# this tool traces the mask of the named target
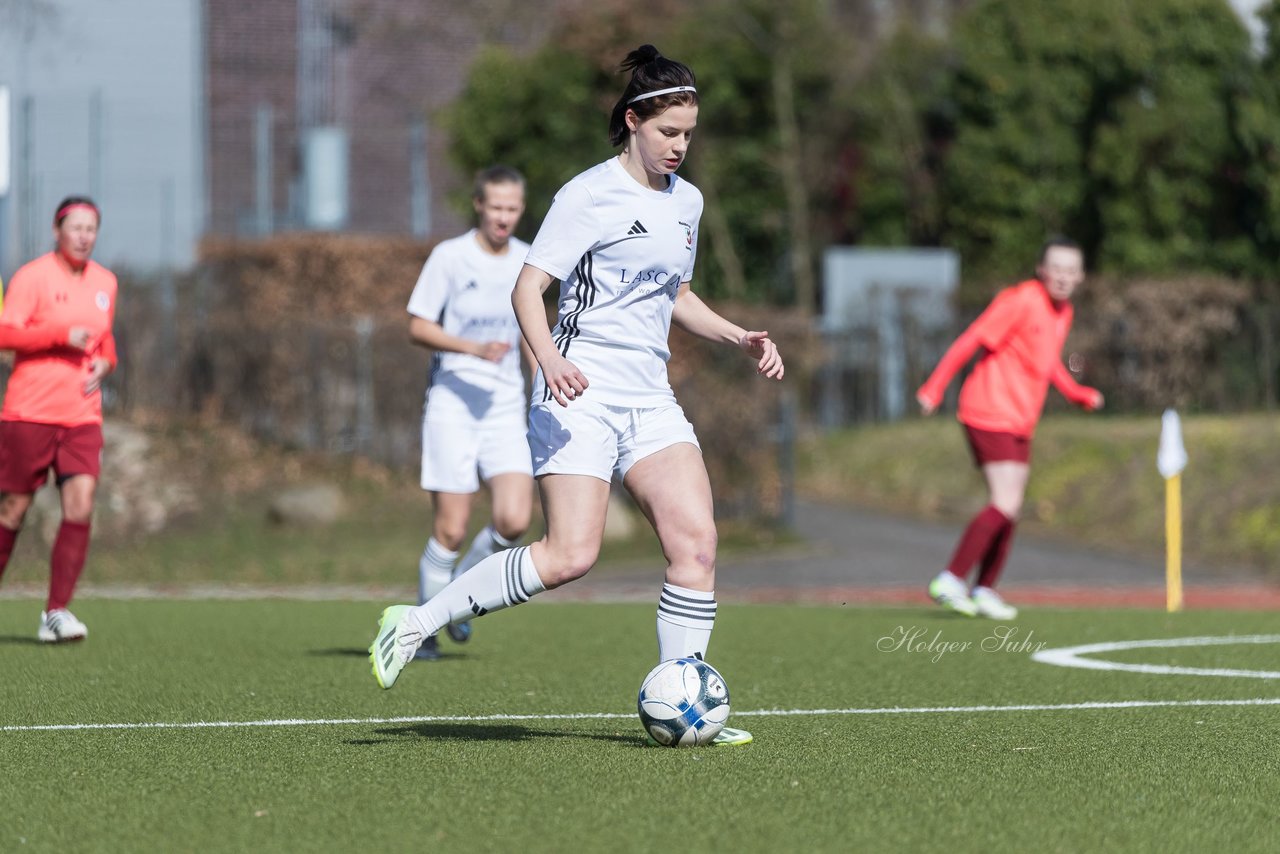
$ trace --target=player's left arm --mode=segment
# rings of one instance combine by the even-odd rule
[[[114,297],[111,302],[106,330],[96,343],[91,345],[88,349],[91,356],[89,374],[84,383],[84,395],[91,395],[100,388],[103,380],[116,369],[118,362],[117,350],[113,332],[115,309],[116,309]]]
[[[673,309],[672,322],[688,333],[707,340],[736,346],[757,361],[757,372],[766,377],[781,380],[785,371],[783,361],[774,342],[770,339],[767,331],[748,331],[720,316],[691,291],[689,281],[681,283]]]
[[[1097,411],[1104,407],[1104,397],[1099,390],[1078,383],[1070,374],[1066,366],[1060,360],[1056,360],[1049,379],[1055,388],[1070,402],[1088,411]]]

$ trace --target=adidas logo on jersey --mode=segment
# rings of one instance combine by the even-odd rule
[[[628,236],[634,236],[647,234],[648,231],[639,220],[636,220],[627,233]]]

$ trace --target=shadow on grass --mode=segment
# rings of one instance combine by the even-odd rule
[[[402,738],[421,738],[439,741],[503,741],[516,742],[555,738],[581,738],[646,747],[642,734],[630,735],[532,729],[516,724],[441,722],[437,723],[424,723],[374,730],[381,738],[346,740],[347,745],[372,745],[394,743],[403,743]]]
[[[307,651],[305,655],[320,657],[338,657],[369,658],[369,652],[368,648],[346,648],[339,647],[335,648],[317,649]],[[456,661],[464,661],[467,657],[467,653],[456,651],[441,652],[439,659],[430,660],[429,663],[434,663]]]
[[[6,636],[0,636],[0,644],[23,645],[46,645],[55,646],[58,644],[44,644],[36,638],[29,636],[22,636],[8,635]]]
[[[336,648],[316,649],[307,651],[307,656],[336,657],[356,657],[367,658],[370,651],[366,648],[352,648],[334,647]]]

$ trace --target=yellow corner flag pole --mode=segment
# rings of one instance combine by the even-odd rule
[[[1181,572],[1182,544],[1181,475],[1187,463],[1187,456],[1183,442],[1179,418],[1175,410],[1169,408],[1163,415],[1159,448],[1157,458],[1157,466],[1166,483],[1166,597],[1167,611],[1171,613],[1183,610],[1183,596]]]
[[[1166,570],[1166,599],[1167,611],[1171,613],[1183,610],[1183,601],[1181,567],[1182,528],[1181,523],[1181,474],[1176,474],[1166,480],[1166,535],[1167,547]]]

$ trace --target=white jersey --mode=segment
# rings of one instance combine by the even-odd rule
[[[615,157],[576,176],[558,192],[525,261],[561,280],[557,322],[552,334],[559,351],[583,373],[590,384],[586,395],[597,403],[635,408],[658,407],[675,401],[667,376],[668,340],[674,303],[681,283],[691,280],[696,256],[698,225],[703,206],[702,195],[694,186],[672,174],[668,189],[657,192],[638,183]],[[540,371],[534,382],[533,403],[551,399]]]
[[[453,420],[475,420],[512,407],[524,408],[527,404],[524,394],[524,378],[520,365],[520,332],[510,297],[530,245],[511,237],[505,255],[492,255],[481,248],[475,228],[463,235],[439,243],[431,253],[419,277],[407,306],[411,315],[439,323],[446,333],[475,342],[500,341],[511,345],[510,352],[497,364],[473,355],[453,352],[437,352],[433,359],[427,405],[428,417]]]

